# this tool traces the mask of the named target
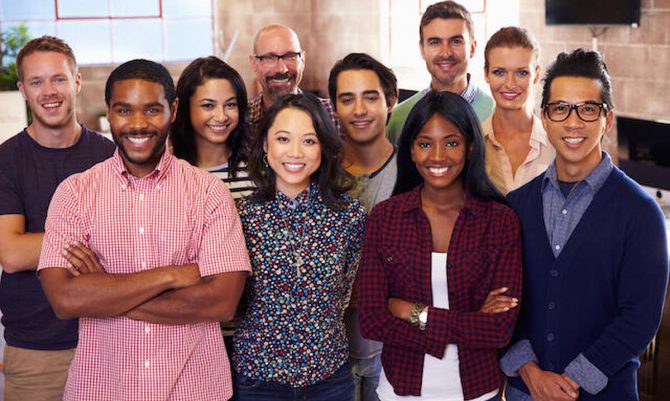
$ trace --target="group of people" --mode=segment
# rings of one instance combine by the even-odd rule
[[[533,86],[540,79],[539,46],[529,31],[516,27],[501,28],[486,43],[484,72],[492,97],[472,83],[467,69],[477,47],[471,15],[462,5],[450,0],[428,6],[420,22],[420,52],[432,77],[429,87],[399,104],[397,79],[391,70],[366,53],[351,53],[332,66],[326,99],[299,90],[306,57],[294,30],[275,23],[257,32],[249,60],[263,91],[250,100],[239,72],[214,56],[196,59],[184,69],[176,85],[162,64],[136,59],[114,68],[105,86],[105,105],[114,143],[77,123],[75,108],[81,81],[72,49],[59,38],[45,36],[29,42],[17,56],[18,85],[32,112],[32,124],[0,146],[0,304],[7,345],[4,352],[5,400],[380,400],[506,400],[513,401],[637,400],[638,356],[658,329],[669,272],[663,214],[653,199],[616,167],[600,145],[614,118],[610,78],[600,53],[582,49],[560,54],[545,73],[540,116],[533,113]]]

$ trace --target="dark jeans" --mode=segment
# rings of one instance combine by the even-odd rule
[[[241,374],[237,373],[234,378],[234,392],[238,401],[354,401],[354,387],[350,363],[347,362],[328,378],[320,382],[310,386],[294,388],[289,385],[275,382],[268,382],[258,381]]]

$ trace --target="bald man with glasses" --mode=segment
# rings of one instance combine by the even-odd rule
[[[274,101],[287,94],[294,94],[302,92],[299,87],[305,66],[305,53],[301,46],[297,34],[289,27],[279,24],[271,24],[260,29],[256,34],[254,39],[253,52],[249,57],[249,61],[258,81],[263,90],[249,102],[248,120],[253,130],[261,120],[266,110],[270,108]],[[339,133],[341,124],[335,113],[332,102],[327,98],[319,98],[324,107]]]

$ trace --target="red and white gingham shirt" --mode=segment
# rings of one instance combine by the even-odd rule
[[[236,271],[249,271],[250,267],[239,218],[229,192],[224,183],[214,176],[191,166],[166,152],[153,172],[146,177],[138,178],[128,173],[117,150],[113,157],[80,174],[72,175],[59,186],[50,204],[39,268],[66,267],[66,261],[60,254],[64,243],[75,240],[82,242],[96,253],[107,273],[132,273],[168,265],[199,263],[201,276]],[[120,316],[102,319],[80,318],[79,344],[70,368],[64,400],[227,400],[232,394],[231,374],[218,322],[177,325],[152,324]]]

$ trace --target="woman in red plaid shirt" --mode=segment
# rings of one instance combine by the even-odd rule
[[[517,305],[521,292],[521,248],[519,224],[516,216],[486,175],[483,137],[476,115],[467,102],[457,95],[445,92],[431,92],[414,106],[405,124],[398,151],[398,178],[393,197],[375,207],[370,215],[365,237],[360,277],[360,317],[363,336],[383,342],[382,360],[383,370],[377,392],[381,400],[496,400],[504,378],[498,367],[498,349],[507,344],[512,334],[518,311]]]

